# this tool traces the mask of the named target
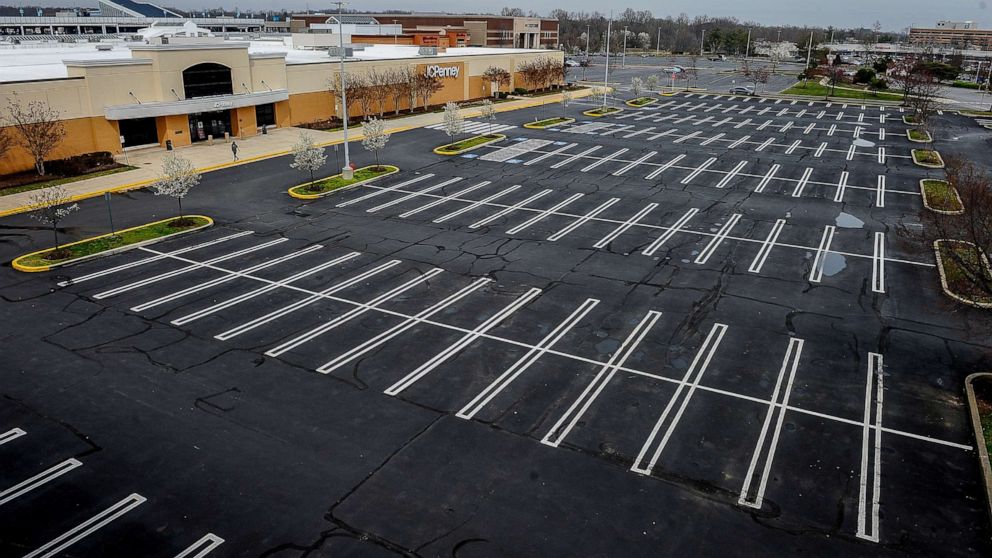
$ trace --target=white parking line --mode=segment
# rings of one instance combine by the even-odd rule
[[[885,207],[886,181],[885,175],[878,175],[877,180],[876,195],[876,199],[875,203],[876,207],[883,208]]]
[[[176,556],[175,558],[202,558],[225,542],[225,540],[212,533],[208,533]]]
[[[779,131],[781,133],[787,132],[789,130],[793,127],[794,123],[793,121],[789,121],[780,128]]]
[[[471,229],[477,229],[493,221],[524,207],[528,204],[554,191],[550,189],[545,189],[517,203],[500,210],[488,217],[482,219],[468,226]]]
[[[799,197],[802,195],[804,188],[805,188],[814,169],[810,167],[805,169],[804,173],[796,185],[792,193],[792,197]]]
[[[714,120],[715,119],[711,116],[707,116],[693,123],[693,125],[694,125],[698,126],[703,124],[708,123]]]
[[[767,120],[764,122],[755,129],[759,131],[763,130],[773,123],[773,120]]]
[[[570,163],[598,150],[603,147],[598,145],[579,153],[571,156],[561,161],[550,166],[550,168],[555,169],[560,168]]]
[[[688,184],[695,178],[700,174],[704,172],[710,166],[717,161],[717,157],[711,157],[691,172],[679,182],[682,184]]]
[[[862,454],[859,484],[859,504],[857,537],[875,542],[879,542],[879,518],[882,422],[883,392],[883,362],[882,355],[877,353],[869,353],[865,398],[865,405],[862,434]],[[869,469],[871,469],[871,481],[869,481]]]
[[[733,119],[732,117],[728,117],[716,122],[711,125],[713,127],[718,127],[726,124],[732,121]]]
[[[529,166],[537,163],[545,159],[549,158],[553,156],[561,153],[579,144],[575,143],[569,143],[569,144],[541,155],[533,159],[529,160],[524,163],[523,162],[524,166]]]
[[[22,495],[49,482],[70,471],[82,465],[82,463],[76,459],[70,458],[43,471],[7,489],[0,492],[0,506],[1,506]]]
[[[628,151],[628,148],[621,148],[613,153],[601,158],[587,166],[580,169],[580,172],[587,172],[599,166]]]
[[[563,208],[578,199],[584,196],[582,193],[576,193],[555,205],[541,212],[520,224],[506,231],[510,235],[516,234],[524,230]]]
[[[401,260],[395,259],[384,263],[372,269],[338,283],[302,299],[272,311],[214,336],[218,340],[228,340],[263,325],[310,305],[330,295],[345,289],[400,264]]]
[[[350,361],[368,353],[411,328],[448,307],[492,281],[488,278],[480,278],[450,296],[396,325],[340,355],[316,369],[317,372],[327,374]]]
[[[514,185],[480,200],[472,202],[461,208],[442,216],[432,220],[433,223],[441,223],[482,206],[521,188],[521,185]]]
[[[653,134],[647,138],[650,142],[666,136],[672,135],[678,132],[678,129],[670,129],[663,132]]]
[[[628,139],[651,131],[656,128],[652,126],[651,127],[647,127],[630,133],[622,137],[625,139]]]
[[[335,207],[343,207],[364,201],[389,192],[394,190],[398,190],[406,186],[431,178],[435,176],[432,172],[421,176],[419,176],[395,185],[378,190],[372,192],[337,204]]]
[[[785,154],[790,155],[794,153],[797,148],[801,145],[801,140],[795,140],[797,141],[793,142],[785,152]]]
[[[717,189],[721,189],[725,187],[748,163],[748,161],[740,161],[737,165],[722,178],[715,186]]]
[[[822,278],[825,257],[829,250],[835,230],[835,226],[831,225],[826,225],[819,246],[815,254],[810,273],[809,281],[815,283],[819,283]]]
[[[741,214],[733,214],[729,220],[724,224],[706,246],[698,255],[694,262],[697,264],[705,264],[719,246],[726,238],[742,216]]]
[[[678,155],[671,160],[663,164],[649,174],[645,176],[645,179],[650,180],[655,178],[663,172],[677,163],[687,156],[684,154],[680,154],[682,155]]]
[[[136,281],[93,295],[93,299],[104,299],[145,286],[197,270],[203,268],[198,265],[191,265],[174,270]],[[230,253],[207,260],[204,264],[211,264],[218,263],[243,256],[247,254],[280,244],[289,240],[289,238],[279,238],[254,246],[246,248]]]
[[[773,143],[775,138],[769,138],[765,141],[755,149],[756,152],[760,152]]]
[[[757,193],[762,193],[768,184],[774,177],[777,172],[780,168],[780,164],[777,163],[772,165],[768,171],[763,177],[759,183],[756,187],[754,191]]]
[[[614,176],[620,176],[651,158],[658,153],[655,151],[650,151],[645,155],[636,160],[631,162],[620,169],[611,173]]]
[[[621,125],[608,129],[603,132],[597,134],[603,136],[609,135],[628,130],[634,127],[633,125]]]
[[[729,145],[728,148],[732,149],[737,147],[746,142],[750,139],[751,135],[746,135],[736,140]]]
[[[443,350],[385,390],[384,393],[391,396],[396,396],[475,341],[482,335],[497,326],[518,310],[540,295],[542,291],[537,288],[532,288],[516,299],[510,304],[497,312],[470,332],[464,335],[457,341]]]
[[[827,142],[822,142],[815,151],[813,155],[814,158],[820,158],[827,147]]]
[[[662,452],[670,439],[692,397],[727,329],[727,325],[716,323],[711,329],[675,392],[672,396],[642,447],[630,470],[645,475],[650,475],[658,461]],[[670,414],[688,384],[689,388],[678,409],[648,462],[644,464],[645,459],[662,427],[667,421]]]
[[[142,312],[146,310],[189,295],[218,286],[236,279],[237,275],[223,275],[223,276],[176,291],[130,308],[132,312]],[[323,248],[320,244],[310,246],[292,253],[269,260],[238,270],[238,273],[247,274],[272,267]]]
[[[748,118],[736,124],[733,128],[736,129],[749,125],[752,121],[750,118]]]
[[[658,206],[658,203],[650,203],[629,219],[615,228],[615,229],[600,240],[594,246],[594,248],[601,249],[606,247],[614,240],[639,221]]]
[[[815,123],[811,123],[803,130],[804,135],[807,135],[811,133],[815,127]]]
[[[265,356],[277,357],[338,327],[356,318],[411,289],[427,281],[444,271],[440,268],[433,268],[417,276],[386,292],[377,296],[361,305],[357,306],[335,318],[290,339],[265,352]]]
[[[886,136],[885,128],[879,128],[878,132],[879,140],[880,141],[884,141]]]
[[[836,118],[838,121],[842,120],[844,116],[844,113],[845,112],[841,111],[837,113]]]
[[[712,144],[714,142],[719,140],[725,136],[725,134],[723,133],[719,133],[707,139],[700,143],[700,145],[705,146]]]
[[[885,277],[884,273],[885,255],[885,232],[876,232],[874,236],[873,266],[872,269],[872,290],[876,293],[885,293]]]
[[[842,171],[840,178],[838,182],[837,187],[834,198],[834,202],[842,202],[847,185],[849,175],[849,171]]]
[[[698,208],[690,208],[672,227],[660,236],[647,247],[642,253],[647,256],[651,256],[666,242],[681,230],[688,221],[698,212]]]
[[[885,164],[886,160],[885,148],[881,146],[878,149],[878,160],[879,164]]]
[[[826,111],[821,110],[816,116],[815,118],[818,119],[822,119],[823,117],[826,113]]]
[[[846,156],[846,160],[850,161],[853,160],[856,150],[857,145],[853,144],[852,144],[849,149]]]
[[[426,188],[400,197],[376,206],[366,209],[366,213],[374,213],[386,208],[403,203],[418,196],[438,190],[448,185],[461,181],[462,177],[456,177],[444,181],[438,184]],[[397,188],[391,188],[390,191],[401,191]]]
[[[697,136],[702,132],[697,130],[687,135],[681,137],[673,141],[674,144],[682,143]]]
[[[491,184],[491,182],[486,180],[463,189],[449,196],[440,196],[436,199],[421,206],[412,209],[398,215],[399,218],[407,218],[418,213],[425,211],[452,200],[460,200],[462,196]],[[421,191],[413,194],[416,197],[422,195]]]
[[[14,428],[7,431],[0,435],[0,445],[4,444],[27,434],[25,431],[19,428]]]
[[[762,245],[759,251],[752,262],[749,268],[749,272],[755,273],[759,273],[772,250],[786,222],[786,219],[778,219],[775,223]]]
[[[146,501],[146,498],[138,494],[132,494],[87,520],[24,556],[24,558],[49,558],[59,555],[62,551],[84,538],[132,510]]]
[[[594,209],[579,217],[557,232],[549,236],[547,240],[553,242],[559,240],[568,234],[595,217],[602,212],[620,200],[620,198],[611,198]]]
[[[99,271],[91,273],[57,283],[58,286],[62,287],[83,282],[147,264],[167,258],[169,254],[179,255],[245,236],[253,234],[253,231],[243,231],[234,234],[175,250],[164,255],[158,255],[123,264]]]
[[[785,417],[797,368],[804,344],[804,340],[797,338],[791,338],[776,383],[760,434],[745,478],[738,504],[758,509],[762,507],[764,495]],[[765,449],[765,440],[776,411],[778,415],[772,438],[764,458],[761,475],[758,481],[758,487],[753,500],[749,498],[750,489],[758,463]],[[787,370],[788,374],[785,389],[781,389]],[[779,393],[783,394],[782,399],[779,403]]]
[[[563,337],[591,311],[600,301],[591,298],[586,300],[552,331],[532,348],[522,357],[516,361],[458,412],[455,415],[464,419],[471,419],[504,390]]]
[[[623,342],[619,348],[603,366],[581,394],[558,420],[542,439],[541,443],[557,448],[578,422],[614,376],[618,370],[625,362],[661,316],[661,312],[651,310],[645,316]]]

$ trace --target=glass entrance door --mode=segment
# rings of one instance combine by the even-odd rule
[[[194,113],[189,115],[190,137],[192,142],[206,141],[211,134],[215,139],[222,139],[225,132],[231,133],[230,116],[230,110],[212,112]]]

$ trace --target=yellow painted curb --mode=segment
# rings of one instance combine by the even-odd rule
[[[646,102],[639,104],[635,104],[636,98],[625,102],[626,105],[637,108],[648,106],[655,103],[657,99],[651,99]]]
[[[583,112],[582,114],[588,116],[597,118],[609,115],[618,113],[623,111],[624,109],[617,107],[610,107],[608,112],[602,113],[598,113],[596,112],[602,109],[595,109]]]
[[[659,93],[660,96],[669,97],[675,96],[677,93],[675,92],[671,92],[667,93],[661,92],[663,93]]]
[[[393,165],[378,165],[384,167],[391,168],[393,170],[365,180],[356,182],[325,192],[314,194],[302,194],[294,192],[294,190],[305,187],[311,184],[335,178],[341,176],[341,173],[335,175],[294,186],[287,190],[288,194],[294,198],[304,200],[312,200],[321,198],[336,192],[356,186],[362,185],[377,179],[400,172],[400,168]],[[354,170],[355,172],[368,169],[377,165],[369,165]]]
[[[206,215],[185,215],[184,218],[200,218],[208,221],[204,225],[148,240],[89,255],[71,259],[45,266],[30,266],[18,263],[21,260],[50,251],[54,248],[48,248],[22,255],[14,259],[11,264],[13,268],[19,271],[31,273],[49,271],[54,268],[62,267],[104,255],[111,255],[142,246],[154,241],[159,241],[206,228],[214,225],[214,220]],[[61,245],[62,248],[116,235],[126,232],[175,220],[178,216],[165,219],[120,230],[115,233],[108,233]]]
[[[561,125],[574,123],[576,119],[570,118],[555,118],[546,120],[558,120],[551,124],[540,124],[540,122],[544,122],[545,120],[534,122],[524,124],[523,127],[531,129],[544,129],[552,127]]]
[[[434,148],[433,151],[436,154],[448,156],[458,155],[464,153],[477,149],[496,142],[501,141],[507,138],[507,136],[502,134],[480,134],[482,135],[470,137],[459,141],[467,141],[476,137],[480,137],[483,135],[488,135],[497,136],[490,140],[467,148],[452,152],[453,151],[443,151],[443,148],[459,142],[444,145]]]

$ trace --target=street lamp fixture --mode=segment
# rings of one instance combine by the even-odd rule
[[[339,43],[340,71],[340,89],[342,111],[343,131],[344,163],[341,173],[343,179],[348,180],[353,179],[353,170],[351,169],[348,139],[348,125],[349,115],[346,92],[345,55],[343,36],[343,26],[342,22],[343,12],[343,7],[347,2],[340,1],[332,2],[338,6]]]

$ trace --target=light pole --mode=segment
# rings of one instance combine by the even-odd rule
[[[705,31],[705,29],[701,29],[700,51],[700,56],[702,56],[704,52]]]
[[[608,26],[606,40],[606,57],[604,81],[603,109],[605,109],[607,105],[607,97],[609,89],[609,72],[610,60],[609,56],[610,52],[610,41],[612,18],[612,10],[608,22]]]
[[[623,42],[621,62],[621,68],[625,68],[625,58],[627,38],[627,31],[628,27],[624,25]]]
[[[751,29],[748,29],[746,46],[745,59],[746,61],[749,55],[749,51],[751,36]]]
[[[656,49],[656,56],[660,56],[660,39],[661,29],[660,26],[657,30]]]
[[[588,64],[589,55],[590,35],[591,29],[591,25],[587,24],[586,43],[585,54],[585,58]]]
[[[338,8],[339,40],[341,103],[342,101],[343,141],[345,162],[341,174],[344,179],[349,180],[353,178],[353,172],[350,165],[349,147],[348,140],[348,123],[349,117],[346,92],[345,55],[343,36],[343,26],[342,22],[343,12],[343,6],[345,2],[339,0],[334,2]]]
[[[808,81],[808,76],[811,59],[811,49],[813,36],[813,32],[811,32],[809,40],[807,52],[807,56],[805,68],[803,75],[804,75],[804,86]]]

